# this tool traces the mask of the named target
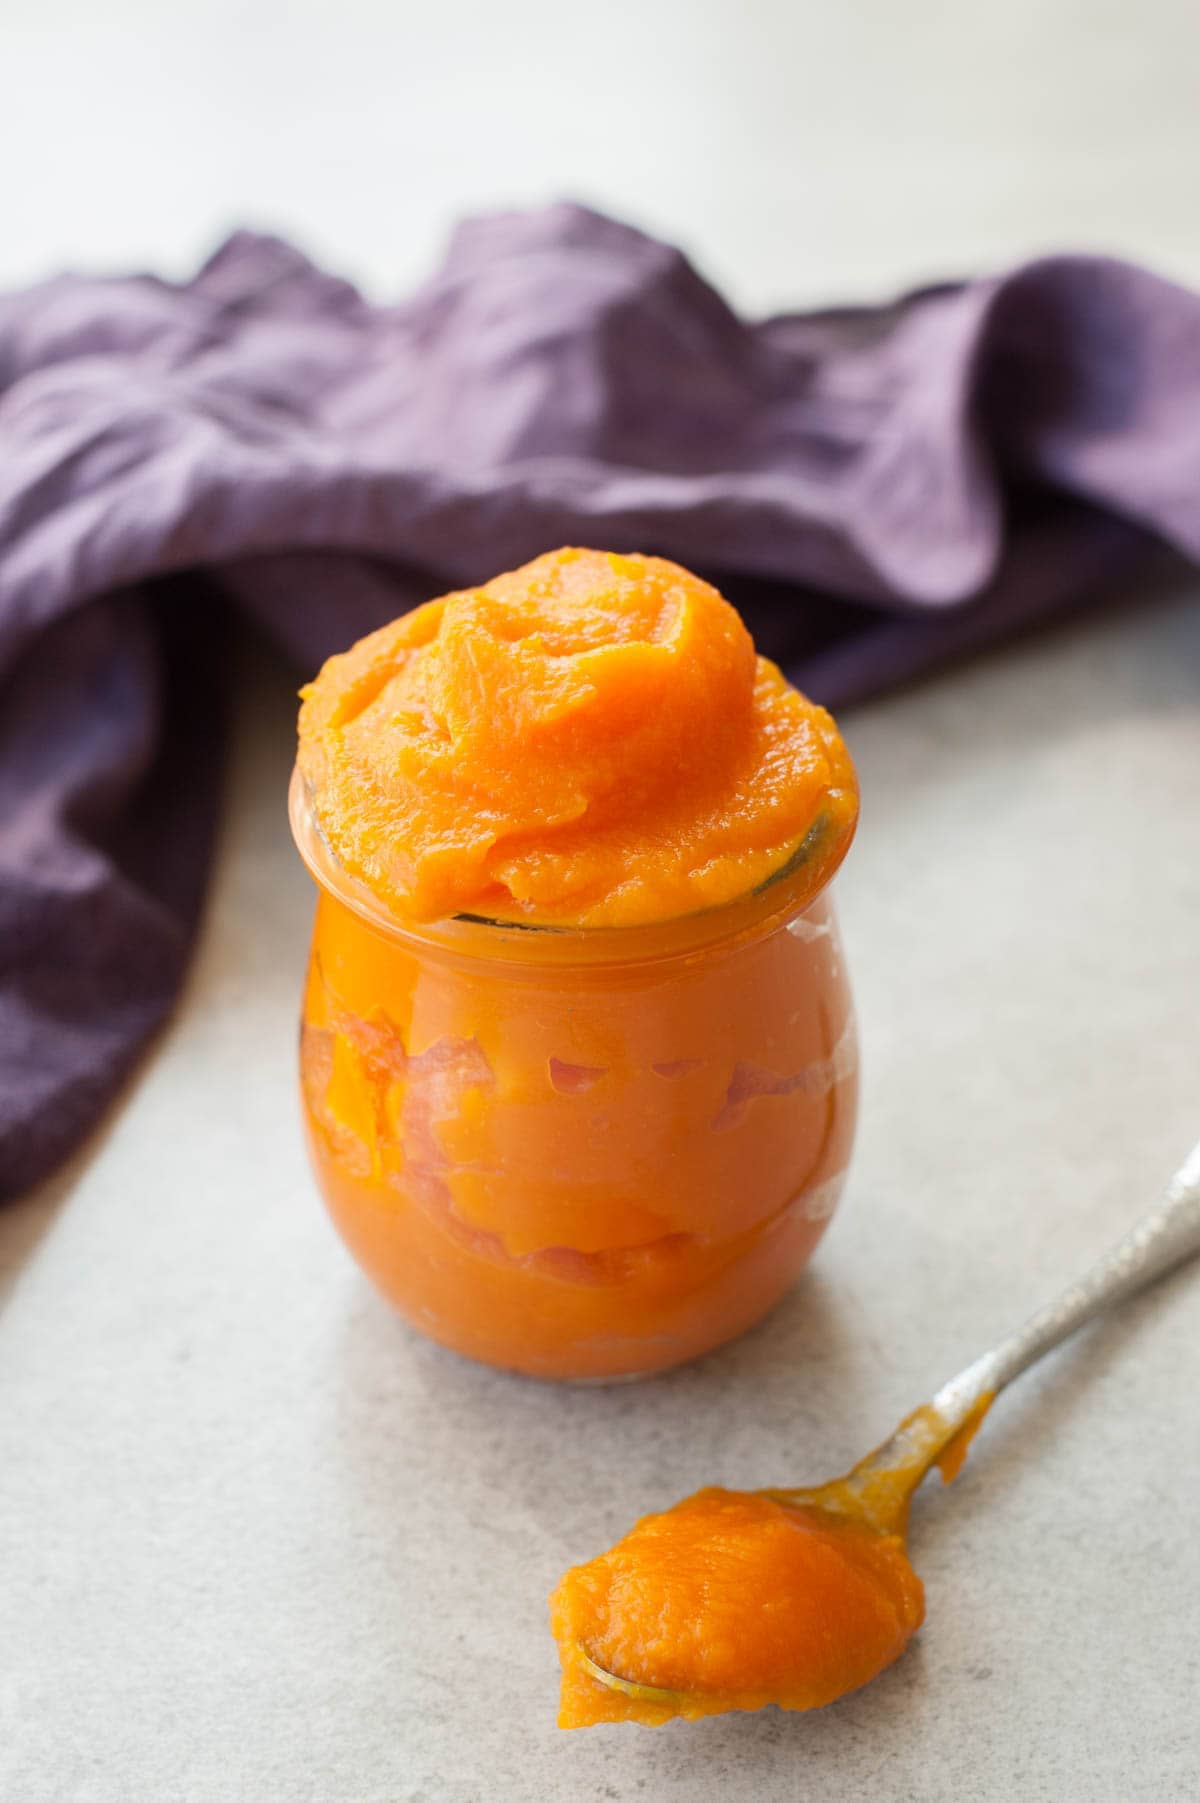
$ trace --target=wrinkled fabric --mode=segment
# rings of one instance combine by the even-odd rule
[[[1163,544],[1193,560],[1200,554],[1200,298],[1142,270],[1107,258],[1049,257],[996,279],[932,288],[888,306],[741,320],[673,248],[580,207],[564,206],[466,223],[430,283],[398,306],[376,307],[282,241],[243,233],[232,237],[190,282],[66,276],[0,299],[0,1194],[22,1190],[55,1166],[94,1122],[176,995],[198,920],[217,816],[223,635],[228,618],[249,615],[305,673],[361,633],[442,589],[483,579],[563,542],[665,553],[714,578],[742,608],[761,646],[819,700],[842,705],[909,679],[1126,578]]]

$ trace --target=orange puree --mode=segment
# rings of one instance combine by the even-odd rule
[[[662,560],[561,551],[480,589],[436,600],[330,661],[306,694],[291,802],[295,837],[320,887],[303,1017],[301,1073],[309,1142],[318,1181],[345,1241],[382,1290],[426,1333],[472,1356],[540,1376],[594,1378],[645,1372],[683,1361],[744,1329],[775,1303],[810,1256],[835,1206],[848,1162],[856,1105],[856,1046],[849,992],[825,885],[845,853],[857,810],[852,766],[831,721],[760,660],[735,613],[711,587]]]
[[[594,926],[662,921],[728,902],[755,889],[787,862],[820,816],[824,834],[820,861],[831,869],[845,849],[858,809],[852,765],[830,717],[788,685],[776,666],[758,657],[737,612],[708,584],[663,559],[564,548],[485,585],[434,600],[330,659],[304,694],[298,756],[318,825],[340,866],[401,917],[428,920],[464,912]]]
[[[924,1617],[923,1589],[899,1538],[812,1507],[792,1507],[766,1494],[707,1488],[663,1513],[646,1516],[610,1552],[567,1573],[550,1601],[563,1672],[559,1725],[567,1729],[623,1719],[656,1726],[678,1715],[689,1718],[774,1704],[793,1711],[822,1706],[867,1682],[898,1657]],[[588,1671],[587,1659],[628,1682],[613,1689]],[[669,1695],[638,1694],[641,1686]]]

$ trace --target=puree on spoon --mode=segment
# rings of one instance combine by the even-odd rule
[[[977,1366],[904,1418],[893,1435],[843,1476],[814,1487],[746,1492],[707,1487],[662,1513],[645,1517],[608,1553],[566,1573],[550,1600],[552,1630],[558,1642],[562,1674],[559,1726],[573,1728],[622,1719],[656,1727],[677,1716],[689,1719],[772,1704],[795,1712],[822,1706],[865,1684],[898,1658],[924,1618],[924,1591],[904,1546],[909,1510],[916,1487],[935,1465],[950,1484],[994,1398],[991,1367]]]
[[[791,1711],[819,1707],[866,1683],[899,1656],[924,1617],[923,1587],[906,1556],[902,1537],[814,1507],[795,1507],[764,1493],[705,1488],[665,1512],[646,1516],[612,1550],[566,1574],[551,1600],[551,1619],[563,1669],[559,1724],[566,1729],[625,1719],[656,1726],[678,1715],[690,1719],[732,1710],[756,1710],[771,1702]],[[617,1686],[599,1679],[595,1667],[626,1680]]]

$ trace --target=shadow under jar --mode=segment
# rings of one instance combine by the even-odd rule
[[[811,894],[815,856],[801,855],[764,890],[720,909],[651,927],[585,929],[522,927],[462,917],[431,924],[401,923],[338,866],[318,833],[298,772],[290,794],[293,835],[320,889],[301,1022],[301,1078],[309,1147],[318,1183],[341,1236],[370,1278],[423,1333],[475,1359],[543,1378],[603,1380],[650,1373],[688,1360],[743,1332],[779,1300],[809,1259],[836,1205],[850,1154],[857,1103],[857,1051],[851,1000],[828,893]],[[805,844],[816,851],[821,822]]]

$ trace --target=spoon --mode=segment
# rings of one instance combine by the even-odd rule
[[[823,1511],[877,1534],[905,1536],[912,1495],[935,1464],[948,1482],[958,1471],[971,1439],[995,1397],[1028,1368],[1085,1324],[1200,1252],[1200,1143],[1196,1144],[1159,1201],[1121,1241],[1027,1323],[965,1368],[901,1422],[893,1434],[843,1476],[810,1488],[771,1488],[756,1492],[788,1507]],[[596,1662],[578,1640],[575,1649],[585,1670],[600,1683],[641,1703],[671,1707],[684,1693],[629,1680]]]

